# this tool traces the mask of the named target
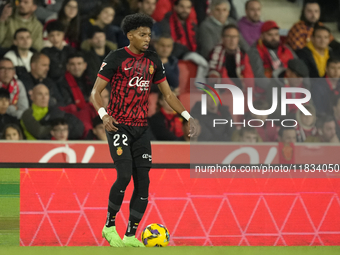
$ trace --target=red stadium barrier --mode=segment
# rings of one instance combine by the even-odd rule
[[[171,235],[171,245],[265,245],[269,246],[296,245],[340,245],[340,179],[192,179],[188,169],[152,169],[151,174],[150,200],[146,213],[137,232],[137,236],[145,226],[151,223],[161,223],[167,226]],[[21,169],[21,195],[20,242],[22,246],[35,245],[53,246],[66,245],[71,246],[108,245],[101,237],[101,231],[105,222],[109,190],[115,178],[115,171],[111,169]],[[128,217],[128,202],[132,193],[131,184],[126,192],[126,196],[121,211],[117,217],[117,229],[121,236],[124,234]]]
[[[217,146],[206,143],[198,145],[189,145],[189,143],[180,142],[162,143],[152,143],[152,162],[158,164],[190,164],[190,151],[206,163],[221,163],[227,158],[231,159],[230,163],[241,164],[251,164],[265,163],[266,159],[270,159],[267,164],[289,163],[303,164],[307,163],[324,164],[339,164],[340,146],[333,145],[311,144],[296,144],[295,146],[282,148],[278,143],[251,144],[237,143],[224,144],[222,143],[218,144],[218,150],[216,150]],[[0,163],[10,162],[25,163],[112,163],[107,143],[103,142],[70,142],[66,143],[40,142],[0,142]],[[293,159],[293,161],[283,159],[288,157]]]
[[[150,203],[137,234],[149,223],[161,223],[167,226],[171,235],[171,245],[331,245],[340,245],[340,178],[283,179],[267,178],[228,179],[224,178],[216,179],[190,178],[190,169],[151,169]],[[114,169],[37,169],[21,168],[20,211],[20,242],[22,246],[37,245],[81,245],[108,245],[101,237],[101,230],[105,221],[109,190],[116,177]],[[220,145],[219,150],[213,149],[212,144],[201,144],[202,148],[197,150],[198,158],[204,158],[207,163],[221,163],[226,160],[235,164],[260,163],[265,162],[275,164],[291,160],[291,163],[339,163],[338,157],[340,150],[339,146],[322,146],[318,144],[300,144],[287,148],[275,143],[257,145],[243,144]],[[2,142],[0,148],[0,162],[34,163],[45,162],[112,163],[107,144],[87,142],[79,143],[66,143],[34,142],[16,143]],[[191,149],[193,154],[198,147],[183,143],[172,143],[166,144],[154,143],[152,147],[153,151],[153,162],[157,164],[189,164]],[[117,218],[117,228],[120,234],[124,235],[128,214],[128,203],[133,189],[129,185],[121,211]]]

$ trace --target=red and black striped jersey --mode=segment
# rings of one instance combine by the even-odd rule
[[[111,83],[111,92],[109,104],[107,108],[108,114],[115,118],[120,123],[132,126],[147,126],[148,104],[148,98],[151,86],[152,83],[157,84],[166,80],[164,66],[156,53],[152,51],[146,51],[141,54],[135,54],[128,49],[128,46],[109,53],[104,60],[97,76]]]

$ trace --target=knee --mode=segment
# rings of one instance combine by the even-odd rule
[[[130,182],[132,174],[132,161],[128,160],[122,160],[115,163],[117,172],[117,178],[116,183],[122,191],[123,189],[124,191]]]
[[[132,176],[120,176],[120,178],[117,178],[117,182],[119,182],[121,187],[125,190],[129,183],[130,183],[131,177]]]

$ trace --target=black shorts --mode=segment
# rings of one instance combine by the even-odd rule
[[[151,167],[152,163],[151,149],[150,138],[150,132],[147,127],[133,126],[129,126],[121,124],[116,125],[118,128],[118,132],[110,132],[106,131],[106,133],[110,150],[111,156],[114,162],[121,160],[132,160],[133,164],[133,167]]]

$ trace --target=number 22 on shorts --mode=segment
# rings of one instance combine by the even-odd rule
[[[120,138],[122,138],[122,141],[121,141],[124,146],[128,146],[127,139],[128,141],[128,139],[127,135],[123,134],[122,135],[118,134],[115,134],[113,137],[114,142],[113,143],[114,146],[116,147],[120,146]]]

